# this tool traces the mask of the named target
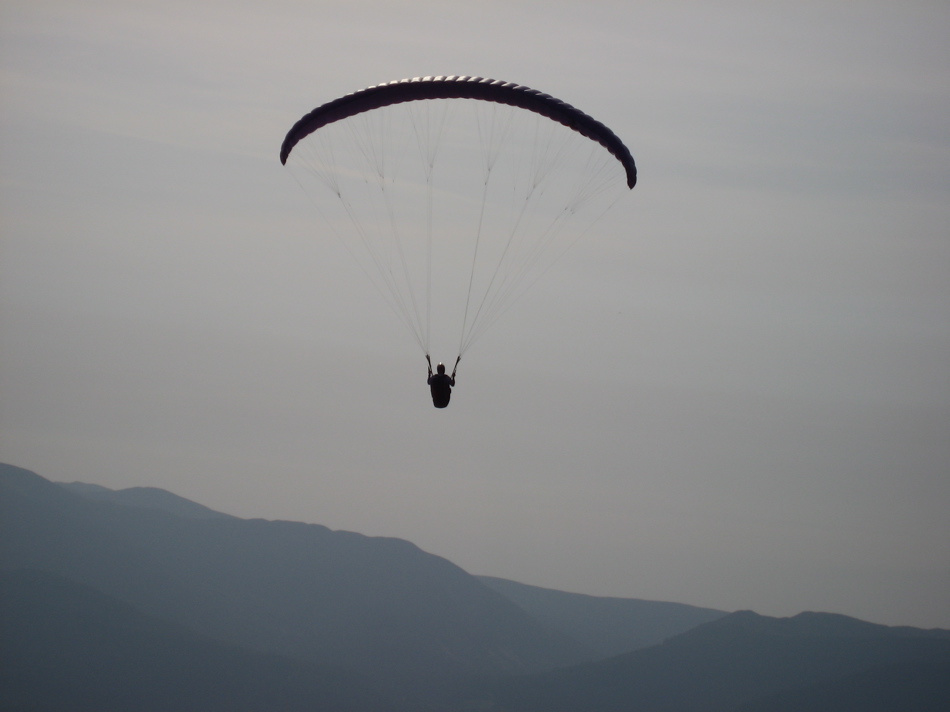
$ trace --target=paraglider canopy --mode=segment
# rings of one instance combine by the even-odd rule
[[[540,91],[509,82],[471,76],[429,76],[384,83],[334,99],[309,112],[293,125],[281,145],[280,159],[312,198],[331,232],[338,236],[428,356],[440,340],[458,338],[456,368],[463,353],[626,192],[637,184],[637,169],[629,150],[611,129],[575,107]]]
[[[281,163],[285,164],[292,149],[303,138],[325,125],[371,110],[403,102],[438,99],[473,99],[499,103],[522,108],[552,119],[603,145],[623,166],[626,173],[627,186],[631,189],[636,185],[637,175],[635,163],[629,150],[609,128],[572,106],[549,95],[521,85],[487,78],[463,76],[430,76],[399,80],[374,86],[339,98],[315,109],[297,122],[288,133],[282,145],[280,155]]]

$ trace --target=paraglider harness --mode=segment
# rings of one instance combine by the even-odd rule
[[[451,395],[451,389],[455,384],[455,380],[457,369],[461,356],[459,355],[455,363],[451,376],[444,374],[444,366],[440,363],[441,372],[435,374],[432,368],[431,359],[427,353],[426,357],[428,364],[428,377],[427,382],[430,387],[433,404],[436,408],[445,408],[449,403]]]

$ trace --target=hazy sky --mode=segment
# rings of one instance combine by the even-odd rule
[[[569,591],[657,599],[777,616],[822,609],[885,623],[950,627],[950,42],[950,5],[943,2],[518,2],[197,2],[1,1],[0,22],[0,459],[59,481],[79,480],[113,487],[158,486],[236,516],[290,519],[408,540],[471,571]],[[303,113],[333,97],[383,81],[427,74],[471,74],[518,82],[556,95],[611,126],[630,148],[640,168],[640,184],[466,355],[450,408],[431,407],[421,352],[338,241],[322,233],[304,194],[277,158],[283,135]]]

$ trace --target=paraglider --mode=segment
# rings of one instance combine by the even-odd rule
[[[434,406],[446,407],[459,363],[465,351],[637,181],[636,165],[628,149],[611,129],[570,105],[526,86],[480,77],[440,76],[399,80],[370,87],[323,104],[301,118],[286,135],[279,156],[317,206],[331,231],[336,233],[416,341],[426,358]],[[457,356],[451,377],[442,367],[433,375],[430,353],[458,337]]]
[[[427,354],[428,368],[428,376],[427,383],[430,387],[430,392],[433,402],[434,407],[439,408],[444,408],[448,406],[451,395],[451,390],[455,385],[456,370],[454,368],[451,376],[446,375],[444,363],[439,362],[435,375],[432,370],[431,360]]]

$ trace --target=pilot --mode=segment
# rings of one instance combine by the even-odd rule
[[[448,406],[450,400],[452,387],[455,385],[455,375],[450,376],[445,373],[445,367],[443,363],[439,363],[437,367],[437,373],[433,374],[430,361],[428,372],[428,378],[427,383],[429,384],[434,407],[439,408],[444,408]]]

